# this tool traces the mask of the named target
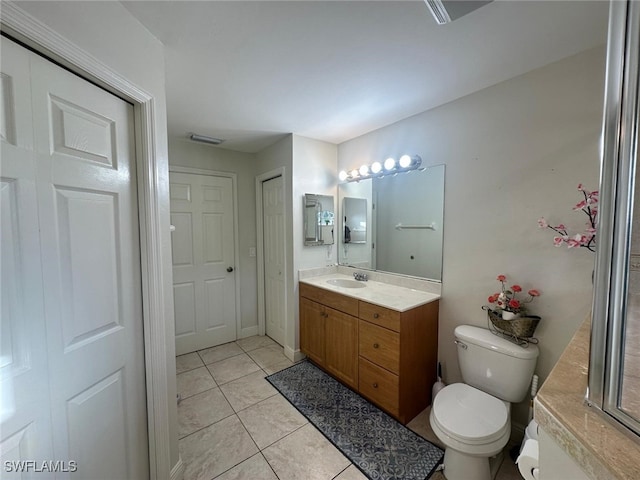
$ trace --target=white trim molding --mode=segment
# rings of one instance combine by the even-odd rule
[[[77,74],[134,104],[136,131],[136,160],[138,172],[138,199],[140,220],[143,303],[143,316],[149,447],[150,479],[180,478],[184,469],[180,460],[173,468],[170,464],[170,401],[168,393],[167,359],[172,352],[168,349],[167,322],[165,315],[165,299],[162,251],[162,219],[160,213],[160,191],[158,181],[157,147],[159,126],[155,122],[155,99],[106,65],[38,20],[32,17],[10,1],[2,1],[0,20],[2,31],[61,64]]]

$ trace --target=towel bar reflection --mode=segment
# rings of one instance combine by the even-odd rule
[[[433,223],[426,225],[404,225],[400,223],[398,223],[395,227],[395,229],[399,230],[410,229],[419,229],[436,230],[435,224]]]

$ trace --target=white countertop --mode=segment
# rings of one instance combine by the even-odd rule
[[[326,282],[329,280],[336,279],[353,280],[353,278],[347,275],[334,273],[336,274],[322,275],[301,279],[300,282],[304,283],[335,292],[370,303],[398,311],[403,312],[424,304],[432,302],[439,299],[440,295],[435,294],[404,287],[389,284],[370,280],[362,283],[366,286],[362,288],[348,288],[336,286]]]

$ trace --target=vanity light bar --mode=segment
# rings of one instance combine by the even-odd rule
[[[377,161],[370,165],[363,165],[359,168],[355,168],[349,171],[342,170],[338,175],[340,182],[350,182],[363,180],[375,177],[381,177],[414,170],[420,168],[422,161],[421,157],[417,155],[411,156],[404,154],[397,161],[392,157],[387,158],[383,163]]]

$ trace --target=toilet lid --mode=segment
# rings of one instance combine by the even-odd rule
[[[501,437],[509,426],[509,412],[508,405],[501,400],[466,384],[459,383],[448,386],[439,392],[435,399],[433,407],[433,416],[439,427],[452,437],[464,443],[475,444],[488,443]]]

